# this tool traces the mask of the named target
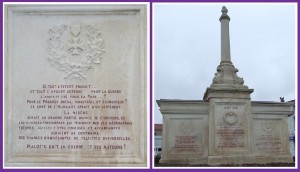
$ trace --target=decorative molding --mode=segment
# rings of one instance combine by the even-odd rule
[[[244,82],[243,78],[238,77],[237,72],[240,71],[231,64],[220,64],[217,68],[217,73],[215,73],[215,75],[213,79],[213,85],[224,84],[229,84],[246,87],[246,86],[242,85],[244,84]]]
[[[222,79],[223,73],[223,67],[222,66],[218,66],[217,69],[217,73],[215,73],[215,77],[213,79],[213,84],[222,84],[223,82],[223,77]]]
[[[234,84],[241,85],[245,84],[244,83],[244,82],[243,78],[241,78],[237,76],[237,72],[240,71],[236,68],[234,68],[233,78],[234,80]]]
[[[223,117],[224,122],[229,125],[233,125],[237,123],[239,118],[238,119],[238,115],[236,113],[232,112],[227,112],[229,113],[226,113]]]
[[[72,36],[68,43],[68,47],[65,51],[65,31],[69,29],[67,25],[61,25],[59,26],[55,26],[49,30],[48,46],[48,50],[49,54],[48,59],[52,66],[65,73],[64,79],[86,79],[88,70],[93,69],[96,64],[100,64],[103,52],[105,52],[104,47],[104,41],[101,34],[99,26],[95,25],[83,25],[83,27],[80,25],[71,25],[69,28]],[[75,56],[82,55],[80,62],[74,61],[70,58],[67,57],[67,53],[71,53],[71,56]],[[85,42],[80,38],[81,34],[81,29],[86,29],[87,33],[85,38]],[[84,47],[84,44],[88,46]]]

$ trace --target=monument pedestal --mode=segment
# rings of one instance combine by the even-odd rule
[[[277,155],[273,156],[267,155],[269,156],[257,156],[253,154],[249,154],[251,155],[237,155],[209,156],[208,159],[208,164],[211,165],[215,165],[230,164],[234,165],[251,164],[258,164],[277,163],[292,163],[293,161],[292,157],[289,155]]]
[[[239,164],[244,164],[249,163],[247,164],[254,163],[255,163],[255,156],[253,155],[248,155],[242,154],[244,155],[228,155],[210,156],[208,158],[208,164],[211,165],[219,165],[230,164],[234,165]]]
[[[170,157],[165,159],[166,158],[162,158],[159,162],[161,164],[181,164],[183,165],[188,164],[193,165],[204,164],[208,164],[208,162],[207,158],[203,159],[199,158],[192,158],[184,156],[179,159],[178,158],[174,158]]]
[[[207,164],[208,151],[209,143],[208,139],[209,129],[209,122],[208,117],[209,109],[208,102],[191,100],[159,100],[158,103],[160,107],[160,110],[163,114],[163,128],[162,155],[160,163],[171,164]]]
[[[251,140],[250,136],[252,135],[252,118],[250,95],[253,91],[253,89],[248,89],[234,88],[234,86],[229,87],[227,84],[228,88],[216,87],[217,88],[212,87],[208,88],[205,93],[204,100],[208,100],[210,109],[209,116],[209,152],[208,163],[213,165],[224,164],[242,164],[246,162],[251,163],[255,161],[255,157],[251,145]]]
[[[276,162],[280,163],[278,162],[283,163],[292,163],[293,161],[293,157],[292,159],[291,155],[278,155],[272,156],[268,155],[266,156],[256,156],[255,159],[256,157],[255,161],[256,159],[255,163],[272,163]]]

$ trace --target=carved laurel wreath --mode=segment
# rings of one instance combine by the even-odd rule
[[[59,26],[55,26],[49,30],[48,47],[49,55],[48,59],[52,66],[66,73],[64,79],[70,78],[71,79],[86,79],[86,72],[91,69],[93,69],[95,64],[99,64],[101,62],[102,54],[105,52],[104,47],[104,40],[102,39],[100,30],[98,26],[94,25],[86,25],[85,27],[87,30],[87,39],[88,37],[87,46],[87,50],[85,50],[85,55],[81,62],[71,62],[67,57],[64,50],[64,42],[62,38],[63,34],[68,27],[65,25],[61,25]],[[84,43],[77,37],[79,33],[73,34],[73,38],[69,42],[69,46],[71,46],[68,51],[76,50],[77,53],[84,51],[80,46]]]
[[[236,113],[232,112],[229,112],[225,114],[223,118],[225,122],[229,125],[233,125],[237,123],[238,121],[238,115]]]

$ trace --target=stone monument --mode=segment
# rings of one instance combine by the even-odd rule
[[[244,84],[244,80],[237,75],[238,69],[232,64],[230,53],[230,48],[229,25],[230,19],[227,8],[223,6],[220,19],[221,25],[221,61],[211,85],[207,88],[202,101],[192,100],[166,100],[162,99],[157,101],[163,116],[163,139],[162,156],[160,163],[204,164],[214,165],[229,164],[263,163],[284,162],[291,162],[293,161],[288,149],[288,136],[287,119],[288,115],[292,113],[292,106],[290,103],[270,102],[261,102],[251,101],[250,95],[254,90],[249,88]]]
[[[142,3],[138,4],[97,4],[89,5],[75,4],[71,5],[13,4],[5,4],[5,75],[4,134],[5,146],[4,167],[104,167],[147,167],[147,99],[146,95],[147,73],[147,5]]]

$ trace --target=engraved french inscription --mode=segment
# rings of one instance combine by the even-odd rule
[[[205,139],[204,126],[203,119],[196,119],[198,118],[193,119],[189,118],[190,119],[180,119],[175,118],[171,120],[171,130],[175,132],[171,132],[169,139],[171,146],[168,148],[174,153],[191,154],[195,153],[203,155],[206,150],[205,151],[204,140]]]
[[[262,119],[255,119],[254,122],[254,147],[256,152],[260,154],[283,154],[284,152],[284,147],[282,137],[281,129],[282,125],[280,120]]]
[[[243,148],[246,146],[246,129],[245,124],[246,120],[245,113],[245,106],[242,104],[217,104],[216,106],[215,123],[216,128],[215,131],[215,146],[216,150],[230,149]]]
[[[129,103],[122,90],[100,90],[91,85],[51,85],[43,84],[41,88],[30,90],[26,102],[26,108],[33,112],[40,112],[38,113],[28,114],[23,117],[18,118],[17,123],[18,133],[15,139],[23,142],[17,142],[18,152],[29,150],[38,151],[42,149],[61,150],[83,150],[87,152],[97,150],[111,150],[106,154],[112,154],[117,150],[121,150],[124,152],[133,151],[131,145],[133,139],[128,130],[134,123],[125,110]],[[122,129],[122,134],[110,134],[116,132],[120,132]],[[90,141],[102,141],[97,144]],[[77,144],[69,144],[75,141]],[[107,113],[102,113],[104,109]],[[51,115],[49,112],[53,112]],[[122,108],[123,112],[120,111]]]
[[[87,5],[40,5],[7,5],[6,27],[5,82],[6,93],[5,97],[5,165],[11,167],[19,166],[24,167],[32,166],[55,167],[97,167],[101,166],[112,167],[118,166],[147,167],[147,92],[146,88],[147,84],[147,5],[143,4],[127,5],[118,4],[110,5],[103,4]]]

